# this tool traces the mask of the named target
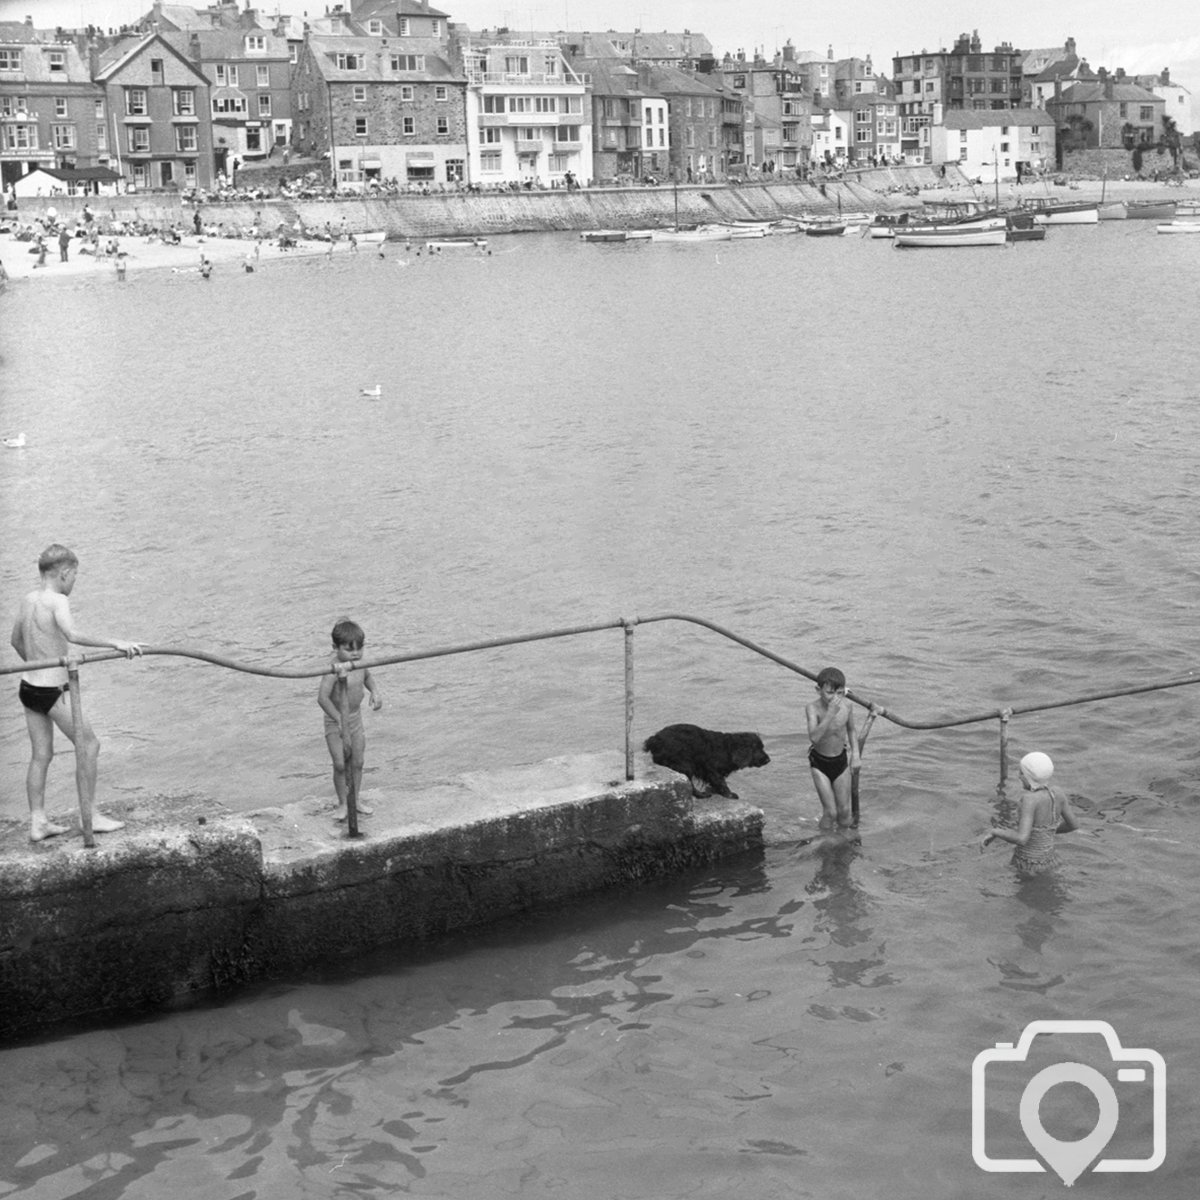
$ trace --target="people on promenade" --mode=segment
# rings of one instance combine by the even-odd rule
[[[347,743],[352,757],[355,795],[359,797],[365,750],[365,736],[361,708],[364,694],[369,695],[372,709],[381,709],[383,701],[370,670],[358,671],[347,669],[338,673],[323,675],[318,690],[318,703],[324,715],[324,732],[333,767],[333,781],[338,804],[334,819],[340,821],[347,820]],[[365,635],[361,627],[347,617],[342,617],[333,627],[331,636],[334,651],[330,666],[357,663],[362,657]],[[374,810],[357,800],[356,811],[369,816]],[[346,718],[343,722],[343,699]]]
[[[71,236],[64,224],[60,229],[58,239],[60,250],[60,260],[64,263],[68,261],[68,252],[71,240]]]
[[[805,708],[810,743],[809,760],[812,778],[822,808],[821,829],[841,828],[846,830],[852,826],[851,787],[852,771],[859,765],[860,743],[853,705],[847,698],[845,675],[837,667],[826,667],[819,672],[816,682],[819,697]]]
[[[1070,832],[1078,828],[1078,821],[1071,807],[1068,797],[1049,783],[1054,771],[1053,761],[1044,753],[1034,751],[1020,759],[1019,770],[1022,786],[1016,828],[996,827],[983,836],[980,843],[981,850],[999,838],[1016,846],[1011,862],[1024,874],[1037,874],[1058,866],[1056,834]]]
[[[81,805],[92,808],[95,795],[99,741],[86,719],[75,729],[69,696],[68,668],[57,665],[24,671],[17,692],[24,709],[31,746],[31,758],[27,776],[27,794],[30,812],[30,840],[35,842],[66,832],[66,828],[48,821],[45,811],[45,783],[53,752],[55,725],[75,744],[76,779]],[[51,544],[39,556],[40,585],[22,600],[12,631],[11,644],[24,663],[66,658],[72,645],[116,649],[130,658],[141,653],[141,644],[85,634],[74,625],[68,599],[77,580],[78,557],[63,545]],[[92,829],[100,834],[121,829],[124,823],[93,812]]]

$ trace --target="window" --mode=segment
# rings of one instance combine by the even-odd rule
[[[411,54],[391,55],[390,60],[391,71],[425,71],[425,55]]]
[[[481,144],[501,144],[503,140],[501,128],[485,128],[480,130],[480,138]]]
[[[367,97],[367,90],[365,85],[354,85],[352,89],[352,100],[356,103],[362,103],[366,101]]]
[[[97,149],[101,152],[107,152],[107,127],[105,123],[97,123],[96,128],[96,135]]]
[[[68,102],[66,97],[54,97],[54,108],[56,117],[62,118],[68,116]]]
[[[517,128],[516,134],[518,141],[540,141],[540,130],[530,127]]]
[[[482,173],[500,173],[502,169],[502,157],[500,153],[496,152],[487,152],[480,155],[480,164]]]
[[[869,126],[868,127],[856,129],[856,143],[868,143],[872,141],[872,132]]]
[[[448,89],[446,85],[436,85],[434,91],[434,97],[436,102],[443,102],[448,100]]]
[[[465,161],[456,159],[447,159],[445,162],[446,178],[448,182],[457,182],[462,180],[465,175]]]
[[[436,132],[440,135],[448,135],[449,131],[449,119],[445,116],[438,116],[436,122]]]
[[[411,102],[414,98],[415,91],[413,85],[401,85],[400,90],[400,98],[402,102]]]
[[[21,70],[21,53],[20,49],[14,48],[0,48],[0,71],[17,71]]]
[[[548,168],[551,173],[563,173],[570,168],[571,154],[560,153],[558,154],[551,154],[548,159]]]
[[[399,36],[409,36],[410,32],[410,20],[406,17],[399,17]]]
[[[266,49],[265,35],[252,33],[246,35],[245,46],[247,53],[264,53]]]
[[[436,37],[441,37],[441,21],[435,18],[431,23],[431,36]]]
[[[151,58],[150,62],[151,80],[152,84],[161,86],[164,82],[163,60]]]
[[[4,140],[3,146],[5,150],[25,151],[38,149],[37,125],[22,125],[18,124],[1,126]]]
[[[366,137],[368,133],[368,124],[366,116],[355,116],[355,137]]]
[[[336,64],[339,69],[346,70],[360,70],[364,67],[363,55],[352,53],[338,53],[336,56]]]
[[[197,127],[193,125],[184,125],[175,127],[176,151],[182,153],[195,153],[197,149]]]
[[[212,114],[235,115],[246,115],[246,100],[244,96],[220,98],[214,97],[212,101]]]
[[[523,113],[531,111],[532,107],[532,98],[527,96],[510,96],[508,99],[508,111],[511,113]]]
[[[260,128],[254,127],[248,127],[246,130],[246,148],[248,153],[261,153],[262,149],[262,132]]]
[[[1001,153],[1007,154],[1009,152],[1009,148],[1010,144],[1006,141],[1002,141],[999,148]]]
[[[272,114],[271,94],[259,94],[258,99],[258,117],[270,117]]]
[[[266,88],[270,86],[270,68],[266,65],[260,64],[256,66],[256,86],[260,88]]]
[[[130,152],[143,153],[148,152],[150,148],[149,128],[134,126],[128,129]]]
[[[1154,110],[1152,106],[1144,105],[1140,107],[1140,120],[1145,121],[1152,121],[1154,116]]]
[[[51,127],[54,149],[59,150],[69,150],[75,148],[75,127],[71,125],[62,125],[56,124]]]
[[[382,20],[376,19],[372,19],[368,21],[368,33],[373,36],[379,36],[384,33]]]
[[[872,120],[872,112],[868,109],[859,109],[855,115],[856,124],[862,125],[864,124],[869,125]]]
[[[147,93],[145,89],[135,88],[128,88],[126,92],[126,109],[127,115],[147,115]]]
[[[196,116],[195,99],[195,93],[193,89],[176,89],[173,93],[173,107],[175,116]]]
[[[105,116],[104,102],[102,98],[95,100],[95,117],[102,120]]]
[[[570,143],[580,142],[580,127],[575,125],[564,125],[558,127],[556,133],[555,140],[559,142]]]
[[[504,72],[510,74],[527,75],[529,72],[529,60],[527,56],[506,56],[504,60]]]
[[[59,50],[52,50],[48,52],[48,64],[50,72],[66,72],[66,52]]]
[[[404,116],[402,119],[402,134],[405,136],[411,136],[415,135],[415,118],[411,116]]]
[[[556,97],[534,97],[534,111],[540,113],[557,113]]]

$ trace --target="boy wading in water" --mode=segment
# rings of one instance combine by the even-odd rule
[[[49,822],[45,813],[45,786],[48,769],[53,756],[54,727],[58,727],[75,745],[77,784],[81,806],[93,806],[96,783],[99,741],[85,718],[78,730],[74,726],[70,702],[67,667],[57,666],[23,672],[17,693],[23,706],[32,749],[27,778],[27,792],[30,811],[30,840],[36,841],[67,832],[66,828]],[[129,658],[142,654],[141,644],[85,635],[73,625],[68,598],[77,580],[78,557],[66,547],[53,543],[39,556],[40,586],[23,599],[12,632],[11,645],[24,662],[63,658],[69,654],[71,645],[119,650]],[[93,811],[92,829],[103,834],[123,828],[123,823]]]
[[[810,744],[809,759],[812,777],[822,808],[821,829],[852,828],[851,789],[852,772],[859,762],[859,740],[853,704],[846,698],[846,679],[838,668],[826,667],[817,676],[818,699],[805,707]]]
[[[379,710],[384,702],[368,669],[361,671],[349,671],[343,676],[326,675],[322,677],[318,692],[318,703],[324,714],[324,725],[326,740],[333,765],[333,780],[338,803],[335,819],[341,821],[347,820],[347,780],[343,731],[350,744],[354,766],[354,782],[357,813],[371,815],[374,810],[361,802],[361,780],[365,750],[365,735],[361,709],[364,693],[370,694],[372,709]],[[359,625],[343,617],[332,629],[332,639],[334,650],[333,663],[355,663],[361,659],[366,636]],[[342,696],[346,698],[347,724],[344,732],[342,721]]]

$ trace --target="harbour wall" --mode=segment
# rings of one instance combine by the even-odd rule
[[[499,772],[470,775],[420,792],[399,795],[359,825],[365,836],[352,840],[332,818],[332,804],[319,799],[237,815],[184,801],[137,800],[105,810],[128,821],[125,830],[98,838],[95,849],[84,849],[78,833],[31,845],[24,823],[8,821],[0,831],[0,1039],[11,1040],[70,1022],[94,1024],[168,1007],[389,945],[404,949],[441,934],[598,890],[623,886],[745,852],[761,852],[763,813],[739,800],[695,800],[685,779],[650,766],[637,781],[625,782],[623,754],[574,756]]]
[[[295,227],[298,220],[309,230],[346,227],[355,232],[383,230],[392,239],[668,226],[678,219],[681,224],[837,213],[839,206],[848,211],[894,211],[920,206],[914,198],[892,188],[938,186],[933,169],[899,168],[864,172],[862,177],[819,184],[794,181],[732,185],[701,185],[535,191],[391,195],[308,200],[206,201],[200,205],[205,224],[223,224],[244,230],[256,224],[270,235],[282,224]],[[156,226],[178,224],[190,231],[195,208],[174,194],[134,194],[93,197],[87,200],[102,225],[108,220],[148,222]],[[18,219],[41,217],[49,206],[67,220],[81,219],[84,197],[54,196],[19,200]]]

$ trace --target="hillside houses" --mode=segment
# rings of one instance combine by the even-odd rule
[[[1004,177],[1055,166],[1064,152],[1127,152],[1191,136],[1191,94],[1163,72],[1137,78],[1091,67],[1070,36],[1058,47],[1022,50],[1003,40],[986,47],[978,32],[963,33],[949,46],[896,54],[888,79],[867,59],[799,49],[790,40],[769,57],[762,49],[717,55],[701,31],[472,29],[426,0],[349,0],[310,17],[256,9],[252,0],[214,0],[207,8],[154,2],[135,26],[115,32],[38,30],[32,20],[0,23],[0,182],[7,188],[39,168],[72,189],[115,173],[124,191],[232,187],[247,168],[298,161],[338,191],[533,188],[670,179],[711,182],[877,165],[957,163],[985,177],[998,165]]]

